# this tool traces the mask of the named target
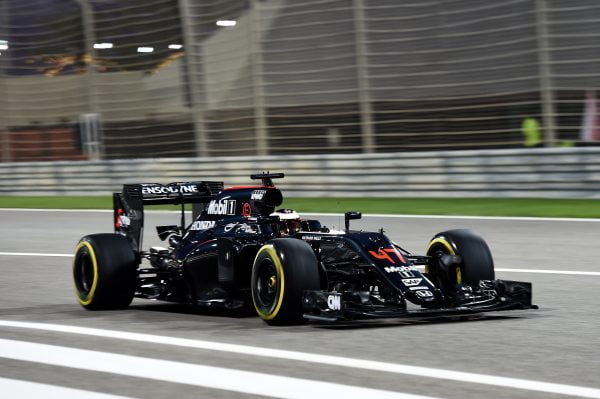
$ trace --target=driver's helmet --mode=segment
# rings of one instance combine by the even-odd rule
[[[278,216],[280,221],[280,234],[285,236],[292,235],[297,232],[301,230],[302,223],[299,214],[295,211],[291,209],[279,209],[269,215],[271,216]]]

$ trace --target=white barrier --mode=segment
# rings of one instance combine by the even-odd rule
[[[262,171],[285,172],[286,178],[276,183],[286,195],[292,197],[337,197],[341,196],[362,197],[537,197],[560,198],[600,198],[600,148],[561,148],[556,149],[461,151],[370,154],[243,157],[197,158],[173,158],[97,161],[9,163],[0,164],[0,195],[99,195],[119,191],[123,183],[146,182],[167,183],[177,181],[200,180],[222,180],[227,185],[249,184],[249,174]]]

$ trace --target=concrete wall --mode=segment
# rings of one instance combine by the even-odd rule
[[[262,171],[285,172],[287,177],[278,184],[287,196],[298,197],[306,196],[403,197],[456,197],[536,197],[559,198],[600,198],[600,148],[572,148],[560,149],[465,151],[409,153],[287,156],[149,159],[128,161],[0,163],[0,195],[46,195],[105,194],[120,190],[124,183],[158,182],[163,183],[192,180],[222,180],[227,185],[248,184],[250,174]]]

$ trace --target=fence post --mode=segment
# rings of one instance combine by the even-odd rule
[[[269,155],[268,130],[268,125],[266,119],[266,115],[264,95],[263,61],[262,54],[260,23],[260,1],[256,0],[251,0],[249,25],[249,37],[251,42],[250,51],[252,81],[254,110],[255,129],[256,151],[256,155]]]
[[[7,75],[5,63],[10,62],[8,57],[8,61],[1,59],[8,56],[4,54],[0,56],[0,93],[4,93],[0,97],[0,142],[2,150],[1,154],[0,154],[2,162],[8,162],[12,161],[10,137],[6,120],[6,116],[8,113],[6,106],[8,102],[6,87],[7,83],[5,80]],[[0,40],[6,40],[9,47],[9,50],[11,45],[9,35],[8,37],[9,28],[8,2],[1,2],[2,7],[0,10]]]
[[[94,47],[95,40],[94,11],[92,6],[88,0],[74,0],[80,6],[84,37],[85,53],[89,58],[86,70],[85,77],[86,92],[88,99],[88,113],[100,115],[100,111],[96,99],[95,89],[96,81],[96,55]],[[103,151],[104,145],[97,145],[98,150],[89,154],[91,160],[97,160],[103,158]],[[98,140],[102,140],[102,134],[98,131]]]
[[[364,0],[353,0],[353,13],[355,36],[356,65],[357,81],[358,98],[360,114],[362,142],[363,152],[368,153],[375,152],[376,149],[372,117],[372,106],[370,96],[370,89],[368,73],[368,62],[366,56],[367,51],[365,21],[365,9]]]
[[[544,145],[547,147],[552,147],[556,145],[556,132],[555,119],[556,115],[554,99],[554,94],[552,84],[550,50],[548,31],[548,24],[546,12],[546,0],[536,0],[535,6],[536,18],[537,39],[539,60],[539,69],[540,89],[542,105],[542,120],[544,131]]]
[[[191,105],[191,114],[194,126],[196,149],[196,155],[200,157],[206,157],[210,155],[210,151],[204,118],[204,107],[202,95],[202,83],[198,76],[200,72],[197,59],[198,55],[195,51],[199,46],[196,45],[193,22],[194,14],[191,9],[190,0],[179,0],[179,4],[180,16],[182,24],[184,50],[188,80]]]

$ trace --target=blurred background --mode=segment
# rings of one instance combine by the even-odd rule
[[[598,140],[595,90],[600,86],[600,2],[593,0],[502,0],[490,2],[466,0],[19,0],[0,0],[0,158],[2,162],[247,155],[364,153],[587,146]]]

